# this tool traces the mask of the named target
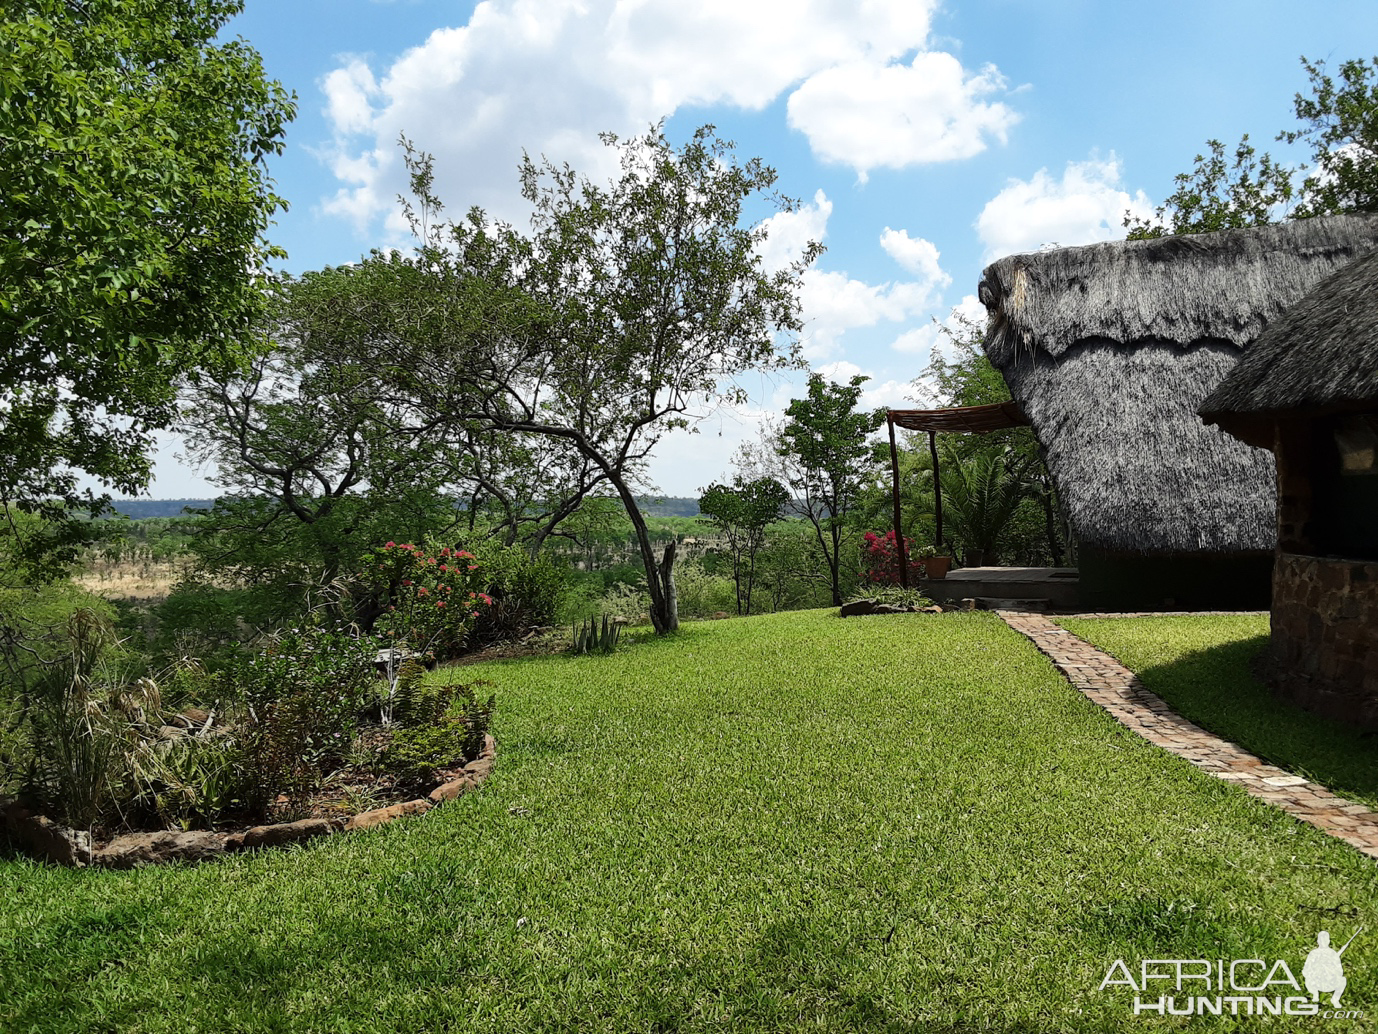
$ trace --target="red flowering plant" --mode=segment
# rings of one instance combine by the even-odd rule
[[[869,583],[879,585],[899,585],[899,559],[894,529],[881,536],[874,532],[866,532],[863,538],[863,550],[866,563],[866,578]],[[923,549],[914,545],[912,540],[906,537],[904,543],[911,584],[924,575],[923,559],[915,553],[924,553]]]
[[[420,546],[390,542],[373,550],[367,562],[374,584],[379,587],[384,609],[374,628],[382,638],[419,655],[451,656],[462,648],[479,612],[492,605],[492,598],[480,590],[483,581],[476,558],[466,551],[444,548],[432,552]]]
[[[383,644],[383,655],[389,690],[383,713],[385,724],[391,720],[391,706],[403,662],[414,657],[426,663],[438,656],[454,656],[464,645],[474,622],[483,610],[493,604],[492,598],[478,588],[484,583],[475,557],[467,551],[445,548],[432,552],[420,546],[390,542],[373,550],[367,560],[370,579],[380,591],[383,612],[373,627]]]

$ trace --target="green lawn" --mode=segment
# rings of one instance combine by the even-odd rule
[[[848,618],[820,611],[690,625],[674,640],[626,643],[612,657],[545,657],[469,669],[497,684],[499,765],[483,790],[429,815],[380,830],[205,865],[129,872],[65,872],[10,858],[0,860],[0,1031],[691,1031],[1033,1031],[1155,1029],[1175,1022],[1132,1018],[1128,987],[1097,989],[1114,959],[1285,959],[1297,975],[1319,928],[1345,939],[1361,923],[1368,928],[1346,955],[1347,1003],[1372,1014],[1343,1028],[1372,1031],[1378,1011],[1378,868],[1356,851],[1133,737],[1068,686],[1030,644],[987,613]],[[1258,1029],[1249,1018],[1225,1019],[1216,1028]],[[1263,1029],[1294,1030],[1286,1016]]]
[[[1280,767],[1307,776],[1339,794],[1378,809],[1378,737],[1346,724],[1329,720],[1274,698],[1252,668],[1267,646],[1270,619],[1265,615],[1205,615],[1075,620],[1062,620],[1061,625],[1116,657],[1139,676],[1141,682],[1186,717]]]

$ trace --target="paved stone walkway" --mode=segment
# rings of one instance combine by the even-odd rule
[[[1083,694],[1109,712],[1116,720],[1153,743],[1279,807],[1291,815],[1349,843],[1370,857],[1378,858],[1378,814],[1365,806],[1337,796],[1316,783],[1268,764],[1233,743],[1204,730],[1173,712],[1163,700],[1147,690],[1130,671],[1111,657],[1038,613],[1003,610],[997,612],[1010,627],[1028,637]]]

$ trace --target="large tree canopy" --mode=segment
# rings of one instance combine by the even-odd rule
[[[738,163],[730,146],[705,127],[676,149],[658,126],[627,142],[606,134],[604,143],[619,150],[622,171],[609,185],[594,184],[568,168],[526,160],[521,168],[522,191],[534,209],[530,233],[490,223],[479,210],[457,223],[439,221],[440,202],[432,195],[430,158],[407,149],[417,206],[407,209],[422,243],[415,258],[376,254],[357,266],[307,276],[302,287],[329,301],[318,308],[313,332],[370,371],[389,411],[471,434],[499,433],[520,441],[553,441],[578,460],[576,472],[587,487],[604,483],[621,498],[635,530],[647,577],[653,624],[660,633],[676,628],[672,550],[657,560],[635,493],[648,488],[645,463],[654,445],[669,428],[687,425],[716,403],[744,397],[734,378],[745,371],[779,367],[793,360],[799,326],[799,274],[820,249],[810,244],[798,262],[780,271],[766,270],[760,247],[766,227],[746,221],[743,205],[750,198],[778,208],[793,204],[771,192],[776,173],[756,160]]]
[[[257,277],[275,251],[263,236],[282,200],[273,193],[263,162],[278,151],[295,103],[278,83],[265,80],[259,55],[242,41],[215,42],[217,33],[243,4],[233,0],[9,0],[0,27],[0,432],[0,503],[36,507],[53,498],[75,503],[80,471],[123,493],[135,493],[148,482],[150,433],[173,420],[178,378],[203,369],[237,365],[244,359],[262,302]]]

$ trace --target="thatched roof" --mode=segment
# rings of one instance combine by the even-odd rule
[[[1200,421],[1195,410],[1236,363],[1241,350],[1322,278],[1378,246],[1378,217],[1346,216],[1147,241],[1114,242],[1013,256],[987,266],[979,290],[990,317],[984,347],[1032,423],[1072,526],[1083,545],[1137,553],[1237,552],[1271,549],[1274,543],[1274,469],[1271,454],[1251,448]]]
[[[1317,416],[1378,408],[1378,253],[1374,253],[1332,274],[1274,322],[1249,348],[1244,356],[1198,409],[1202,418],[1261,448],[1271,446],[1273,420],[1289,412]]]

